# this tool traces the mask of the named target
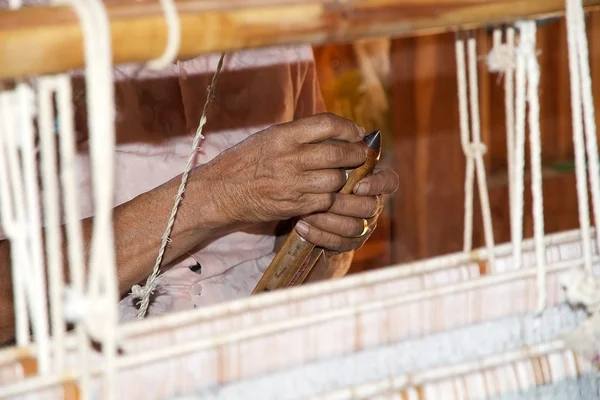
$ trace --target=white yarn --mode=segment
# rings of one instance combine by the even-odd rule
[[[105,398],[109,400],[116,398],[115,384],[117,340],[118,308],[118,296],[112,218],[113,208],[115,133],[114,87],[112,73],[112,55],[109,18],[102,0],[63,0],[63,4],[71,6],[76,13],[83,31],[85,64],[86,98],[89,110],[88,115],[91,168],[93,187],[94,211],[94,222],[89,261],[88,291],[87,297],[99,306],[101,317],[97,317],[103,324],[101,343],[104,359],[103,367]]]
[[[581,87],[582,77],[581,65],[579,63],[578,53],[579,49],[578,41],[583,39],[577,33],[576,28],[584,23],[584,19],[577,19],[581,16],[574,10],[582,6],[580,1],[574,0],[566,0],[566,7],[568,54],[570,76],[572,119],[573,136],[576,170],[576,183],[578,202],[579,221],[582,234],[582,242],[584,250],[584,268],[591,272],[592,266],[591,257],[592,255],[590,233],[590,222],[588,206],[588,202],[587,183],[585,173],[585,150],[582,119],[582,91]]]
[[[155,70],[159,70],[164,68],[175,60],[180,47],[181,35],[180,19],[176,7],[174,0],[159,0],[165,15],[165,20],[167,27],[167,44],[162,56],[147,63],[148,67]]]
[[[45,231],[46,262],[48,273],[50,308],[54,353],[54,363],[56,370],[62,370],[64,363],[64,343],[65,329],[62,300],[64,286],[63,275],[62,239],[60,222],[61,209],[59,203],[59,189],[56,152],[56,137],[54,129],[53,96],[53,78],[39,78],[38,83],[38,107],[39,113],[38,120],[40,144],[40,168],[42,179],[43,209]]]
[[[493,230],[490,206],[488,194],[485,167],[483,156],[487,150],[486,146],[481,142],[479,112],[479,102],[476,53],[476,41],[471,37],[468,41],[468,82],[470,98],[472,141],[470,141],[467,105],[467,81],[465,69],[465,58],[464,43],[460,39],[456,41],[456,50],[458,93],[459,115],[462,148],[467,159],[465,185],[464,251],[469,252],[472,248],[473,200],[473,191],[475,172],[477,173],[479,191],[486,247],[491,250],[494,246]],[[493,251],[490,251],[489,265],[493,270],[494,266]]]
[[[523,21],[516,24],[520,31],[520,43],[518,51],[518,58],[523,57],[527,76],[527,102],[529,106],[529,121],[528,121],[530,137],[531,169],[533,210],[534,232],[534,238],[536,249],[536,262],[538,274],[537,278],[538,286],[538,312],[543,311],[546,303],[547,293],[545,259],[543,202],[542,177],[541,146],[539,93],[540,71],[536,55],[536,21]]]
[[[200,141],[205,138],[202,134],[203,127],[206,123],[206,115],[209,107],[214,95],[219,75],[223,65],[225,52],[220,57],[217,67],[207,91],[207,96],[198,127],[192,145],[192,150],[188,158],[187,163],[181,178],[181,182],[176,195],[174,205],[171,211],[167,226],[163,234],[160,248],[151,275],[147,278],[145,286],[134,285],[131,292],[134,298],[140,299],[139,306],[138,318],[143,319],[148,310],[151,296],[155,290],[159,283],[159,274],[162,261],[166,248],[170,240],[170,236],[176,217],[187,183],[188,176],[192,169]]]
[[[588,50],[583,4],[581,0],[566,0],[567,37],[568,41],[573,133],[576,161],[576,170],[579,216],[581,228],[584,263],[583,269],[575,268],[563,277],[563,283],[566,293],[567,301],[573,305],[583,305],[592,316],[584,323],[564,338],[568,345],[596,361],[600,351],[598,344],[600,337],[600,280],[592,271],[592,247],[589,235],[590,229],[590,221],[588,209],[587,184],[585,173],[584,128],[588,160],[589,177],[592,195],[592,203],[596,226],[600,217],[600,187],[595,118]],[[597,249],[600,250],[600,235],[596,234]]]
[[[31,326],[35,340],[38,344],[36,351],[39,363],[39,369],[42,374],[49,372],[50,362],[50,349],[46,303],[45,281],[41,260],[39,242],[39,216],[35,168],[27,163],[34,159],[32,118],[33,112],[33,105],[31,101],[31,91],[24,91],[23,86],[16,91],[8,91],[0,93],[0,154],[0,198],[3,206],[2,223],[7,237],[11,242],[11,260],[16,321],[16,337],[18,346],[26,346],[29,342],[29,320],[31,316]],[[36,211],[28,212],[31,207]]]
[[[64,211],[66,231],[70,284],[65,290],[73,290],[83,293],[84,289],[85,267],[82,226],[79,214],[79,206],[77,184],[75,170],[77,166],[76,159],[74,120],[71,80],[69,75],[60,75],[53,79],[56,96],[57,116],[60,122],[57,131],[60,146],[61,184],[63,191]],[[102,339],[96,334],[102,330],[86,329],[84,321],[69,318],[68,312],[70,304],[67,299],[63,312],[65,320],[75,324],[79,361],[82,376],[79,382],[79,391],[82,398],[89,397],[90,388],[88,335],[98,341]],[[101,320],[101,316],[85,313],[90,318]],[[77,301],[77,305],[82,304],[88,300],[84,297],[83,301]]]

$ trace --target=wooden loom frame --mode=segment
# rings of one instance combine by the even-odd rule
[[[181,42],[179,57],[188,58],[204,53],[237,50],[244,48],[301,43],[316,44],[356,39],[371,36],[403,36],[429,34],[436,32],[500,24],[523,18],[555,16],[564,13],[564,0],[251,0],[175,0],[181,23]],[[58,73],[83,66],[82,34],[75,13],[68,7],[34,7],[0,12],[0,78],[12,78],[34,75]],[[161,55],[167,42],[167,30],[164,14],[158,1],[108,0],[106,5],[111,24],[113,58],[114,64],[152,60]],[[600,7],[600,0],[583,0],[586,8]]]
[[[561,15],[565,0],[436,0],[358,0],[345,2],[341,0],[258,0],[249,5],[243,0],[220,1],[216,0],[179,0],[177,5],[182,25],[182,40],[179,57],[188,58],[204,53],[274,45],[302,43],[319,44],[379,35],[400,36],[418,35],[458,29],[469,29],[488,24],[501,24],[521,18],[542,17]],[[64,6],[35,8],[0,12],[0,78],[15,78],[31,75],[58,73],[83,66],[83,51],[81,30],[73,12]],[[164,15],[157,1],[137,2],[130,0],[116,2],[108,0],[107,7],[111,22],[114,63],[146,61],[158,57],[166,45],[166,27]],[[600,0],[584,0],[587,8],[600,7]],[[25,53],[21,49],[35,49]]]

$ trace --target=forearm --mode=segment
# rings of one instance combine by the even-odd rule
[[[113,219],[118,285],[120,294],[125,294],[130,290],[131,286],[147,277],[151,272],[156,259],[164,231],[172,208],[181,177],[177,177],[163,185],[139,196],[113,209]],[[171,234],[171,240],[164,255],[162,265],[169,264],[189,251],[236,229],[232,223],[228,223],[217,208],[218,200],[218,192],[205,189],[211,185],[198,170],[189,177],[188,185]],[[14,336],[14,322],[10,246],[6,239],[0,242],[0,344],[10,341]],[[82,220],[85,257],[89,255],[93,225],[93,217]],[[68,267],[65,256],[65,278],[68,283]],[[66,243],[64,229],[62,229],[62,244]]]

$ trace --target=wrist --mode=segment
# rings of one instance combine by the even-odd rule
[[[191,231],[200,232],[207,232],[213,235],[225,234],[236,230],[240,225],[237,220],[227,208],[229,194],[227,193],[222,181],[219,177],[210,176],[210,171],[206,170],[202,167],[198,167],[190,173],[189,179],[185,195],[190,199],[187,201],[193,205],[193,210],[189,211],[192,215],[186,228]],[[186,198],[182,199],[185,203]]]

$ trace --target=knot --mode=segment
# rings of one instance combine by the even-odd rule
[[[142,299],[146,297],[151,295],[154,290],[154,288],[149,284],[145,285],[147,286],[142,286],[137,284],[131,288],[131,294],[134,298],[138,299]]]
[[[575,268],[570,271],[561,277],[560,282],[565,291],[566,299],[568,303],[575,306],[580,305],[584,306],[589,313],[594,314],[598,311],[600,311],[600,279],[588,271],[582,268]]]
[[[486,57],[486,62],[490,71],[493,72],[502,72],[506,71],[510,69],[514,69],[516,65],[516,60],[514,48],[512,48],[506,44],[501,44],[501,45],[494,47]]]
[[[474,158],[478,156],[483,156],[487,151],[487,147],[485,144],[481,143],[470,143],[465,147],[464,152],[467,157]]]

